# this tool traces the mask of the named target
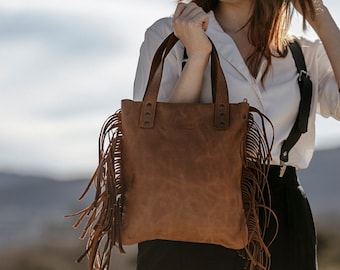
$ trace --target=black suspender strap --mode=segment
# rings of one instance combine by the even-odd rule
[[[299,76],[298,77],[298,82],[300,93],[301,98],[297,117],[292,129],[288,137],[284,142],[281,149],[280,158],[281,167],[280,176],[282,177],[284,174],[290,151],[299,139],[303,133],[307,132],[309,114],[310,110],[312,95],[312,83],[307,72],[307,70],[303,54],[300,46],[296,40],[293,42],[291,42],[289,46],[292,53]]]

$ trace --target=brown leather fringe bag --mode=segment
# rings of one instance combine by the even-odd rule
[[[121,109],[111,116],[105,123],[101,131],[99,143],[99,164],[89,184],[80,199],[84,197],[93,183],[96,190],[94,202],[85,209],[75,214],[80,216],[75,228],[87,217],[87,221],[81,238],[88,236],[87,249],[80,259],[87,255],[89,259],[89,269],[109,270],[111,249],[116,246],[124,253],[123,246],[153,239],[162,239],[216,244],[245,252],[251,262],[251,269],[268,269],[270,262],[268,249],[263,241],[263,236],[271,213],[270,206],[264,199],[263,193],[268,189],[266,178],[269,167],[271,146],[267,142],[264,121],[269,121],[265,116],[246,102],[235,104],[229,104],[227,84],[214,45],[211,56],[213,100],[213,104],[180,104],[156,102],[161,81],[164,59],[178,40],[172,33],[159,47],[154,57],[147,87],[143,101],[123,100]],[[260,207],[264,213],[264,228],[260,228],[259,215]],[[255,124],[254,113],[258,115],[260,125]]]

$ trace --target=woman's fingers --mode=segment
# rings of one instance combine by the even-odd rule
[[[187,49],[188,56],[193,55],[205,55],[211,53],[211,44],[206,35],[205,32],[207,29],[209,21],[208,20],[208,15],[204,12],[202,8],[198,7],[195,3],[192,2],[188,4],[179,3],[174,14],[172,24],[175,35],[179,38]]]
[[[312,0],[313,5],[316,13],[316,15],[318,15],[324,12],[325,8],[324,4],[322,0]],[[293,3],[294,6],[297,11],[302,14],[303,13],[302,10],[300,3],[300,0],[294,0]],[[307,18],[307,20],[310,20],[312,18]]]
[[[179,17],[182,13],[185,8],[186,8],[187,4],[183,3],[179,3],[176,8],[175,12],[173,16],[175,18]]]
[[[199,27],[205,31],[207,29],[208,23],[208,18],[207,14],[203,11],[203,9],[199,7],[194,3],[185,4],[183,3],[178,4],[178,5],[173,18],[173,24],[174,28],[187,27]]]

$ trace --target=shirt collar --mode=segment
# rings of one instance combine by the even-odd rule
[[[222,28],[216,19],[213,11],[208,12],[209,20],[209,25],[206,33],[214,44],[218,52],[220,57],[222,57],[227,61],[243,76],[250,82],[255,80],[251,74],[234,41],[228,34],[224,32]],[[260,80],[262,75],[263,69],[265,63],[262,63],[261,67],[257,76],[256,81]]]

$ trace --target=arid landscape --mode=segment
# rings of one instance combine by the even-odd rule
[[[77,240],[81,230],[73,230],[72,223],[76,220],[71,218],[64,218],[64,215],[74,212],[89,203],[92,198],[91,194],[82,202],[77,202],[77,198],[85,186],[88,180],[59,181],[41,177],[24,176],[6,173],[0,173],[0,255],[1,265],[0,269],[7,270],[74,270],[87,269],[86,258],[79,264],[74,263],[85,247],[85,241]],[[340,270],[340,251],[339,247],[340,239],[340,183],[339,179],[340,167],[336,165],[340,159],[340,149],[317,152],[309,170],[300,172],[301,180],[309,197],[315,217],[318,232],[319,252],[319,270]],[[126,248],[127,254],[121,255],[114,251],[111,270],[135,270],[136,246]]]

